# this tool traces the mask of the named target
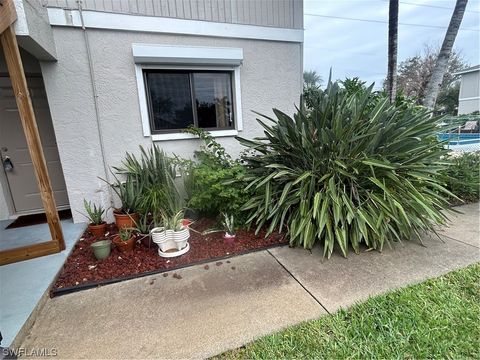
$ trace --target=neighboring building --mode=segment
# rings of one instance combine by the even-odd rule
[[[139,145],[148,146],[155,142],[168,152],[190,158],[200,142],[180,131],[191,123],[209,129],[231,154],[238,154],[241,148],[233,136],[254,137],[262,133],[251,110],[271,115],[272,106],[291,114],[298,102],[302,87],[303,27],[303,0],[252,1],[248,0],[224,0],[208,1],[186,0],[138,0],[134,1],[106,0],[15,0],[18,17],[15,29],[29,86],[58,207],[71,207],[75,222],[86,220],[76,211],[83,209],[83,197],[108,207],[111,203],[109,191],[101,178],[112,179],[107,169],[120,163],[126,151],[137,153]],[[4,60],[0,52],[0,148],[2,157],[13,163],[13,170],[0,171],[0,219],[26,213],[42,211],[42,205]]]
[[[459,99],[458,114],[461,115],[466,114],[470,114],[476,111],[480,111],[480,65],[477,65],[456,73],[455,75],[461,75],[461,82],[459,94]]]

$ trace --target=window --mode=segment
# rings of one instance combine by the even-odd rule
[[[192,125],[208,130],[215,130],[234,129],[232,78],[232,71],[195,71],[173,70],[148,70],[143,71],[145,82],[151,133],[156,134],[172,132],[176,132]]]

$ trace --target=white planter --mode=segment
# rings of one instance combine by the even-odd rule
[[[176,257],[184,254],[189,251],[190,247],[189,243],[187,242],[185,247],[181,250],[179,250],[172,252],[162,252],[160,248],[159,247],[158,252],[159,256],[163,257],[168,258]]]
[[[177,249],[176,244],[173,239],[173,230],[167,230],[166,231],[164,227],[158,227],[160,228],[155,228],[151,230],[151,232],[152,240],[158,245],[162,252],[165,252],[172,249]]]
[[[182,250],[187,244],[187,242],[190,236],[189,230],[187,227],[183,227],[183,229],[179,231],[174,231],[173,234],[173,239],[175,243],[178,250]]]

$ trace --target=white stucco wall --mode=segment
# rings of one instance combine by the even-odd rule
[[[93,63],[93,68],[98,96],[98,110],[105,151],[106,161],[109,166],[118,165],[127,151],[138,153],[138,145],[151,145],[151,138],[143,136],[131,43],[146,43],[175,45],[232,47],[243,48],[244,60],[241,66],[241,77],[243,130],[239,135],[252,138],[262,133],[251,110],[271,115],[273,106],[290,114],[294,112],[294,104],[298,104],[302,83],[302,43],[295,43],[155,34],[88,29]],[[41,65],[69,197],[75,221],[84,221],[75,210],[81,210],[84,197],[108,205],[108,191],[98,176],[105,177],[97,128],[97,124],[85,44],[82,29],[55,27],[53,32],[56,45],[58,62],[54,63],[42,62]],[[197,139],[157,142],[165,151],[189,158],[200,144]],[[237,155],[243,149],[234,138],[218,138],[232,155]]]

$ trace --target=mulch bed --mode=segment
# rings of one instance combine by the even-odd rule
[[[59,274],[51,290],[50,295],[55,296],[105,284],[180,268],[191,265],[276,246],[287,244],[288,242],[282,234],[274,233],[265,239],[265,230],[256,235],[253,230],[238,230],[234,244],[226,244],[223,238],[223,232],[214,233],[203,235],[190,230],[190,250],[186,254],[173,258],[163,258],[158,255],[158,245],[152,242],[149,249],[147,241],[138,241],[132,253],[122,253],[114,245],[109,257],[103,260],[96,260],[90,245],[97,239],[86,231],[75,246]],[[212,219],[200,219],[190,227],[200,232],[216,226]],[[116,225],[110,224],[105,238],[112,239],[117,233]]]

